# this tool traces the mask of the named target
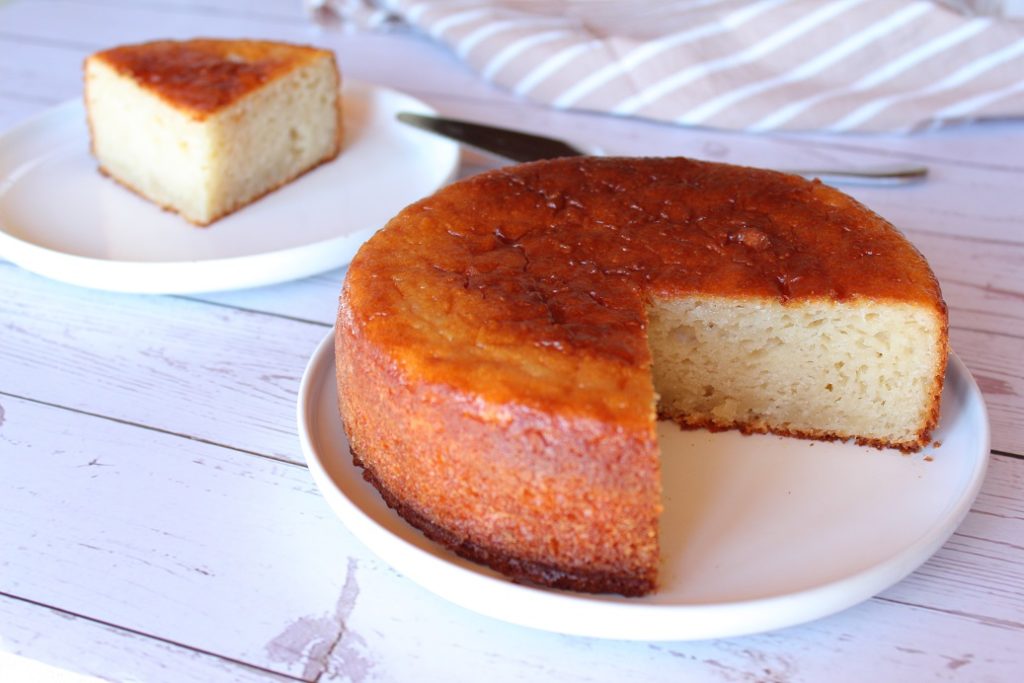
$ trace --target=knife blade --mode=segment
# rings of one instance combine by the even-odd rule
[[[440,135],[483,151],[518,162],[525,162],[564,157],[581,156],[589,153],[564,141],[548,137],[467,121],[400,111],[397,115],[398,120],[409,125]],[[828,183],[885,186],[904,185],[922,180],[928,174],[927,166],[897,164],[893,165],[822,169],[775,169],[780,171],[812,179],[816,178]]]
[[[563,157],[585,155],[583,151],[563,141],[537,135],[460,120],[430,116],[406,112],[401,112],[396,115],[399,121],[452,139],[480,150],[498,155],[517,162],[525,162]]]

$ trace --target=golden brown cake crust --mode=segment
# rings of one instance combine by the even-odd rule
[[[463,557],[487,565],[520,582],[582,592],[612,592],[631,597],[644,595],[655,589],[654,576],[638,576],[606,571],[587,570],[586,566],[570,569],[516,557],[501,549],[485,546],[466,536],[459,536],[440,526],[398,496],[392,493],[367,464],[353,451],[353,464],[363,469],[363,478],[373,485],[380,493],[385,502],[409,523],[423,532],[425,536]]]
[[[89,58],[102,61],[121,74],[127,75],[172,106],[190,113],[194,118],[203,119],[274,79],[315,59],[327,56],[333,60],[333,54],[329,51],[311,47],[269,41],[247,40],[194,39],[185,41],[162,40],[133,45],[118,46],[95,54]]]
[[[462,554],[478,559],[506,557],[501,566],[511,566],[512,557],[520,564],[519,579],[541,582],[555,570],[581,590],[637,590],[654,587],[658,557],[656,530],[661,509],[659,467],[653,420],[643,428],[621,431],[593,419],[568,420],[520,405],[491,406],[446,386],[421,383],[403,373],[386,353],[354,334],[344,312],[336,330],[341,411],[351,448],[384,496],[405,518]],[[609,580],[599,586],[597,577]]]
[[[653,586],[657,567],[657,519],[660,509],[654,397],[646,335],[646,304],[651,296],[705,295],[796,304],[806,300],[907,302],[931,310],[945,324],[946,314],[935,278],[922,256],[887,222],[835,189],[786,174],[682,159],[571,158],[500,169],[456,183],[404,210],[364,245],[351,264],[343,287],[336,336],[340,409],[351,444],[379,489],[406,517],[455,548],[473,546],[571,574],[585,570],[632,580],[634,586]],[[942,371],[935,379],[932,421],[922,429],[922,440],[937,420]],[[585,590],[622,591],[623,582],[591,583]]]

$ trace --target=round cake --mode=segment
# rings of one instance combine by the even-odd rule
[[[947,317],[937,281],[923,257],[890,224],[838,190],[788,174],[679,158],[567,158],[499,169],[457,182],[403,210],[359,250],[346,275],[335,333],[339,405],[354,460],[390,506],[430,538],[520,581],[580,591],[643,595],[657,586],[661,500],[656,419],[669,418],[685,427],[740,430],[821,439],[853,439],[860,443],[912,451],[925,445],[937,420],[947,353]]]

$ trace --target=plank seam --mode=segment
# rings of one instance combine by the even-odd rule
[[[1017,241],[1006,239],[985,237],[981,237],[974,235],[965,235],[949,233],[944,232],[913,227],[899,227],[900,231],[909,234],[922,235],[955,241],[983,244],[988,244],[998,246],[1007,246],[1017,248],[1024,248],[1024,241]]]
[[[60,103],[60,100],[36,96],[34,95],[8,91],[0,91],[0,99],[8,100],[18,102],[24,102],[41,105],[48,107],[53,107]],[[23,120],[28,120],[32,117],[30,116]],[[20,124],[16,121],[15,126]]]
[[[983,615],[960,610],[946,609],[916,603],[882,596],[874,596],[875,600],[906,607],[916,608],[957,617],[972,619],[981,624],[1018,631],[1019,630],[1024,630],[1024,623],[993,617],[987,617]]]
[[[0,390],[0,396],[5,396],[39,405],[99,419],[136,428],[143,429],[174,437],[181,438],[216,447],[227,449],[232,451],[273,461],[281,464],[294,466],[303,469],[309,469],[305,462],[298,462],[282,457],[250,450],[200,437],[181,433],[170,430],[125,419],[93,412],[20,395]]]
[[[163,637],[141,631],[133,628],[120,625],[98,618],[82,614],[33,599],[16,595],[0,590],[0,596],[44,609],[52,610],[65,616],[83,620],[109,628],[160,642],[195,653],[215,658],[226,662],[262,673],[270,674],[281,679],[303,683],[311,683],[305,679],[270,669],[245,661]]]
[[[305,463],[291,460],[282,457],[241,448],[196,436],[181,433],[124,419],[75,408],[0,390],[0,395],[52,408],[112,422],[136,428],[152,431],[174,437],[186,439],[200,443],[266,459],[282,464],[295,466],[304,469],[309,469]],[[996,449],[991,449],[990,454],[1024,460],[1024,454]]]
[[[171,295],[170,298],[197,303],[249,313],[269,316],[295,322],[313,325],[325,329],[333,327],[333,323],[327,323],[320,321],[297,317],[279,313],[244,307],[233,304],[226,303],[205,299],[199,296],[189,295]]]
[[[1024,460],[1024,454],[1020,454],[1002,450],[992,449],[990,454],[997,455],[1007,457],[1015,459]]]
[[[104,47],[98,44],[55,39],[41,36],[31,36],[14,33],[4,32],[0,32],[0,42],[4,42],[63,49],[78,52],[85,51],[93,52]]]
[[[884,149],[846,143],[820,140],[803,140],[787,139],[786,134],[781,133],[771,136],[774,142],[810,149],[820,148],[876,155],[888,158],[906,161],[910,160],[930,163],[938,165],[953,165],[991,171],[1017,173],[1024,172],[1024,167],[1008,164],[962,160],[919,152],[915,153],[902,150],[890,151]]]
[[[1016,335],[1011,333],[998,331],[985,330],[964,326],[950,324],[950,330],[964,331],[979,334],[990,335],[1013,339],[1022,339],[1021,335]],[[951,308],[951,312],[955,312],[959,309]]]

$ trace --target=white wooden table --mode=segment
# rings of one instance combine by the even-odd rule
[[[951,310],[952,343],[983,389],[993,427],[992,458],[985,486],[962,527],[932,559],[900,584],[838,615],[781,631],[737,639],[676,643],[618,642],[565,636],[504,624],[448,604],[404,578],[365,549],[332,514],[311,481],[296,437],[295,404],[303,365],[333,323],[342,270],[258,290],[191,296],[150,296],[104,293],[52,282],[0,260],[0,652],[111,680],[179,681],[668,680],[744,681],[1021,680],[1024,670],[1024,122],[1002,122],[910,137],[746,136],[540,109],[492,88],[430,40],[403,32],[363,34],[312,25],[297,1],[189,0],[0,1],[0,130],[80,94],[82,58],[106,46],[160,37],[247,36],[315,43],[334,49],[347,76],[409,92],[449,115],[591,140],[613,153],[676,154],[757,165],[798,167],[904,161],[928,164],[932,175],[925,184],[899,189],[846,189],[898,225],[931,261]],[[471,157],[462,172],[477,170]]]

